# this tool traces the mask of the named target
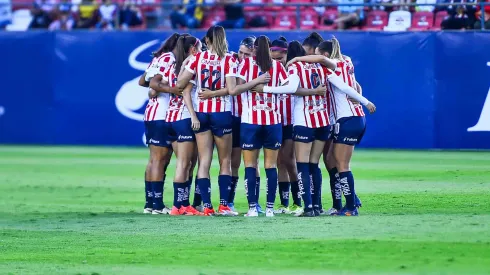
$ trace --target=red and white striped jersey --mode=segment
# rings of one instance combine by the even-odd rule
[[[236,117],[241,117],[242,113],[242,108],[241,95],[237,95],[232,97],[233,101],[232,108],[232,115]],[[238,68],[240,62],[238,61],[240,60],[236,59],[237,65]],[[232,51],[230,54],[234,54]]]
[[[146,70],[145,69],[146,75],[146,80],[150,79],[154,76],[159,73],[164,73],[174,62],[175,64],[175,58],[172,52],[167,52],[169,53],[164,53],[158,57],[154,57]]]
[[[195,111],[208,113],[217,112],[224,112],[231,111],[231,98],[229,95],[220,97],[216,97],[203,100],[200,100],[198,95],[203,87],[212,90],[218,90],[226,87],[226,77],[236,76],[237,65],[234,57],[229,54],[222,58],[210,51],[206,51],[197,54],[190,60],[185,69],[195,75],[196,92],[193,93],[193,103]]]
[[[186,107],[182,96],[177,96],[174,94],[169,94],[170,98],[165,121],[169,122],[173,122],[188,118],[190,118],[190,115]],[[174,64],[164,73],[164,80],[168,82],[170,87],[175,87],[177,82],[178,74],[175,73],[175,68],[176,64]]]
[[[165,93],[161,93],[155,98],[150,99],[147,105],[145,110],[144,121],[165,120],[170,100],[170,94]],[[175,58],[172,52],[164,53],[155,60],[155,57],[147,70],[147,77],[150,78],[157,74],[162,74],[164,82],[169,80],[164,77],[165,72],[169,69],[171,65],[175,63]]]
[[[291,125],[293,124],[293,120],[294,100],[294,96],[290,94],[278,94],[277,97],[278,105],[278,109],[280,113],[282,123],[284,126]]]
[[[242,106],[242,114],[241,118],[242,123],[246,123],[260,125],[272,125],[281,123],[281,116],[278,107],[278,97],[276,94],[247,91],[241,94]],[[263,73],[255,61],[255,56],[242,60],[238,70],[238,77],[239,77],[247,82],[251,81]],[[267,86],[277,87],[286,80],[287,75],[283,65],[278,61],[273,60],[269,73],[271,75],[271,79]]]
[[[330,83],[329,83],[327,87],[330,95],[330,101],[332,109],[332,114],[335,121],[343,117],[358,116],[365,116],[362,106],[358,103],[354,104],[351,102],[346,94],[341,92],[339,89]],[[347,61],[337,60],[337,66],[334,72],[329,70],[329,73],[334,73],[338,76],[348,85],[354,89],[356,89],[356,83],[354,71],[352,63]]]
[[[310,128],[315,128],[324,127],[330,125],[328,95],[311,95],[309,96],[295,96],[294,121],[293,120],[294,125],[304,126]],[[288,67],[289,74],[294,75],[298,75],[300,79],[300,87],[307,89],[314,89],[322,85],[326,85],[329,73],[327,68],[317,63],[296,62]]]

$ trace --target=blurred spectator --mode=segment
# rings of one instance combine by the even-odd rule
[[[47,29],[49,25],[51,22],[48,12],[47,12],[41,8],[41,7],[38,3],[34,3],[34,6],[31,11],[33,18],[30,24],[28,29]]]
[[[91,0],[83,0],[81,4],[78,7],[78,15],[77,28],[90,28],[94,27],[97,21],[97,7],[93,1]]]
[[[394,8],[397,10],[401,10],[408,11],[410,8],[411,7],[405,4],[409,4],[413,1],[409,0],[393,0],[392,2],[393,4],[397,4],[400,5]]]
[[[445,4],[446,2],[453,5],[446,6],[446,10],[449,16],[441,24],[441,29],[464,29],[473,27],[475,20],[476,7],[471,5],[465,5],[465,3],[474,3],[474,0],[464,1],[466,0],[446,0]]]
[[[121,29],[126,30],[130,28],[128,27],[134,27],[142,24],[142,15],[141,10],[128,0],[126,0],[122,9],[120,13],[120,17]]]
[[[7,25],[11,23],[11,4],[10,0],[0,0],[0,29],[4,29]]]
[[[36,4],[44,11],[48,13],[48,14],[55,9],[57,5],[57,1],[55,0],[36,0],[35,3]]]
[[[104,4],[100,6],[98,10],[99,14],[99,20],[97,24],[96,25],[97,28],[107,30],[111,30],[118,27],[118,23],[119,17],[117,16],[118,14],[118,8],[116,4],[111,2],[113,1],[111,0],[104,0]]]
[[[474,28],[477,29],[481,29],[481,16],[483,16],[485,24],[484,25],[484,29],[489,30],[490,28],[490,5],[484,6],[484,8],[483,15],[480,9],[480,6],[477,7],[476,17],[476,21],[474,24]],[[486,0],[485,2],[490,4],[490,0]]]
[[[383,5],[391,2],[391,0],[367,0],[366,3],[369,3],[377,6],[371,6],[370,9],[373,10],[384,10],[391,11],[392,9],[392,7],[385,7],[387,6]]]
[[[56,19],[49,25],[49,30],[53,31],[58,30],[71,30],[75,24],[75,20],[74,19],[69,10],[69,11],[67,11],[61,12],[56,15]]]
[[[363,6],[339,6],[338,9],[339,13],[339,17],[333,22],[337,24],[338,29],[347,29],[355,26],[359,26],[363,17]],[[337,0],[338,4],[364,4],[364,0]]]
[[[171,20],[172,28],[177,28],[178,26],[185,27],[193,29],[199,27],[203,18],[203,12],[202,8],[203,0],[183,0],[182,5],[176,8],[170,15]]]
[[[433,12],[435,9],[435,5],[437,2],[437,0],[416,0],[416,3],[419,4],[435,4],[433,5],[416,6],[415,9],[416,11],[420,11]]]
[[[245,24],[245,19],[243,10],[243,6],[241,6],[242,0],[219,0],[216,2],[224,4],[225,14],[227,19],[217,24],[220,25],[227,29],[239,29],[244,28]]]
[[[58,5],[58,11],[62,13],[70,12],[72,9],[72,3],[68,0],[61,0],[59,4]]]

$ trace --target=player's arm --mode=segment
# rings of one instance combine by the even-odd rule
[[[335,70],[337,66],[337,62],[334,60],[326,57],[322,55],[311,55],[307,56],[295,57],[287,63],[287,67],[294,63],[299,62],[315,63],[319,63],[328,68],[332,70]]]
[[[238,82],[236,86],[232,89],[230,89],[230,95],[235,96],[240,94],[253,88],[258,85],[267,83],[269,82],[271,78],[269,74],[270,73],[266,73],[264,74],[263,74],[257,78],[249,82],[244,82],[246,81],[242,78],[238,78],[237,80]]]
[[[297,90],[299,86],[300,82],[299,76],[295,75],[289,75],[285,80],[284,82],[281,82],[281,86],[274,87],[266,86],[254,88],[254,91],[259,92],[267,93],[280,94],[294,94]]]
[[[340,77],[335,74],[331,74],[328,79],[331,83],[335,86],[343,93],[357,101],[368,108],[370,112],[371,113],[375,113],[376,109],[375,105],[368,100],[351,87],[346,84]]]
[[[324,85],[320,85],[320,86],[314,89],[308,89],[300,87],[297,90],[294,94],[294,95],[299,96],[305,96],[316,95],[320,95],[322,96],[326,94],[326,86]]]
[[[193,107],[192,99],[191,96],[191,92],[193,87],[193,83],[189,83],[185,88],[183,91],[183,97],[184,103],[188,110],[191,117],[192,128],[195,132],[196,131],[200,129],[200,122]]]
[[[358,82],[356,80],[356,91],[360,94],[362,95],[362,88]]]
[[[149,87],[150,82],[148,81],[146,81],[146,71],[144,74],[140,76],[138,84],[143,87]]]
[[[224,96],[229,95],[229,91],[228,87],[226,87],[221,89],[213,91],[209,89],[205,88],[201,88],[201,92],[197,96],[201,99],[208,99],[210,98]],[[227,86],[229,82],[227,79]]]

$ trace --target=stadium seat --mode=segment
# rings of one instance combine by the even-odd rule
[[[411,13],[407,11],[402,11],[398,10],[400,11],[395,11],[391,12],[389,16],[388,25],[384,27],[385,32],[386,31],[406,31],[411,25]]]
[[[283,4],[287,4],[291,1],[287,0],[269,0],[267,1],[268,5],[265,8],[266,11],[276,11],[285,10],[290,7],[277,6]]]
[[[274,25],[275,12],[247,12],[249,13],[245,13],[245,17],[247,24],[254,18],[258,16],[259,16],[268,23],[268,27],[256,28],[251,27],[253,28],[251,29],[267,29]]]
[[[424,30],[428,30],[432,28],[433,26],[434,18],[434,14],[431,12],[425,11],[421,11],[419,12],[415,12],[412,17],[412,24],[410,29],[409,30],[417,31]]]
[[[367,14],[366,25],[363,30],[383,30],[383,28],[387,25],[388,21],[388,14],[384,11],[378,10],[374,10],[376,11],[372,11]]]
[[[434,30],[440,30],[441,28],[442,21],[447,17],[448,17],[448,13],[445,11],[440,11],[435,14],[435,19],[434,24],[431,29]]]
[[[21,10],[16,10],[12,12],[12,24],[7,25],[5,29],[8,31],[26,31],[28,28],[32,20],[32,16],[30,10],[26,9],[19,9]]]
[[[320,17],[319,28],[319,29],[324,30],[333,30],[337,28],[337,24],[327,25],[324,24],[324,20],[334,21],[334,20],[338,18],[338,10],[336,9],[326,9],[324,15],[323,13],[323,17]]]
[[[290,0],[289,2],[293,4],[309,4],[313,1],[309,0]],[[310,7],[303,6],[302,5],[300,9],[303,10],[309,9]],[[296,11],[296,7],[289,7],[288,10]]]
[[[246,4],[262,4],[263,6],[246,6],[244,7],[244,11],[255,11],[264,10],[264,7],[267,3],[267,0],[244,0],[243,3]]]
[[[296,29],[297,22],[296,17],[296,13],[294,12],[282,12],[284,13],[279,13],[277,14],[274,22],[273,29],[279,30],[283,30]]]
[[[201,25],[201,28],[206,29],[226,19],[226,16],[224,12],[220,11],[212,11],[207,14],[206,14],[204,19]]]
[[[318,27],[319,21],[319,17],[316,12],[312,11],[303,11],[305,12],[301,12],[300,23],[300,29],[302,30],[306,30],[317,29]]]

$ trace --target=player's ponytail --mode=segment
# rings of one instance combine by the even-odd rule
[[[330,56],[330,58],[335,59],[339,59],[343,60],[343,57],[341,53],[340,44],[338,40],[334,37],[333,36],[331,40],[332,44],[332,52]]]
[[[305,56],[306,54],[306,53],[303,47],[300,42],[295,40],[289,43],[287,53],[287,62],[288,62],[294,58],[296,57]]]
[[[208,47],[220,57],[222,58],[225,57],[225,56],[228,51],[228,43],[226,39],[226,34],[224,28],[220,26],[216,25],[217,26],[210,27],[207,32],[206,36],[208,39],[209,43]]]
[[[266,72],[269,71],[272,65],[272,59],[270,55],[270,41],[268,37],[264,36],[259,36],[254,42],[256,58],[256,62],[262,72]]]
[[[200,47],[200,40],[193,36],[181,36],[178,40],[176,47],[176,52],[175,56],[176,62],[175,70],[176,72],[180,72],[181,67],[184,61],[190,53],[191,47]]]
[[[175,33],[168,37],[158,50],[152,53],[153,57],[158,57],[164,53],[173,51],[177,44],[177,42],[180,36],[178,33]]]

